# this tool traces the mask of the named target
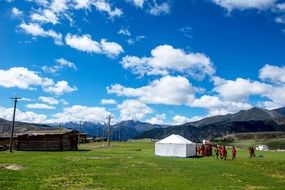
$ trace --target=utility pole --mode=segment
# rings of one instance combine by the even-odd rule
[[[108,119],[108,139],[107,137],[108,142],[108,146],[110,146],[111,141],[110,143],[111,139],[111,120],[112,116],[110,114],[107,119]]]
[[[80,134],[82,122],[81,120],[79,123],[79,129],[78,142],[78,146],[80,143]]]
[[[12,152],[13,141],[14,131],[15,121],[16,109],[17,101],[22,98],[14,97],[13,97],[10,99],[14,100],[14,105],[13,118],[11,132],[11,134],[9,146],[9,151]]]
[[[119,130],[119,138],[118,136],[119,143],[121,141],[121,137],[120,130],[121,130],[120,125],[118,126],[119,128],[118,132]]]

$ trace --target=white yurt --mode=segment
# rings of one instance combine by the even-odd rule
[[[256,150],[263,151],[268,151],[269,149],[267,145],[258,145],[256,148]]]
[[[157,156],[161,156],[180,157],[187,157],[196,156],[196,147],[195,143],[192,142],[179,135],[178,135],[173,134],[155,143],[155,155]]]

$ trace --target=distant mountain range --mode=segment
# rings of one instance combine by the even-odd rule
[[[235,114],[231,114],[215,116],[206,118],[195,122],[186,123],[182,125],[178,126],[171,126],[167,128],[163,129],[153,129],[145,132],[134,138],[138,139],[143,138],[147,138],[160,139],[167,136],[171,134],[179,134],[193,141],[198,142],[204,139],[209,139],[223,136],[228,134],[246,132],[254,132],[277,131],[285,131],[285,117],[284,112],[285,108],[282,108],[274,110],[268,110],[255,107],[251,109],[247,110],[242,110]]]
[[[157,125],[144,122],[137,121],[131,120],[126,120],[128,121],[123,121],[114,125],[111,126],[112,136],[112,140],[120,141],[124,141],[133,138],[138,135],[146,131],[157,128],[165,128],[169,126],[163,125]],[[81,132],[86,133],[90,136],[95,137],[106,137],[107,135],[108,126],[105,124],[89,122],[83,122],[82,121],[81,126],[79,122],[66,122],[68,123],[55,124],[51,124],[51,126],[60,126],[71,129],[74,129]]]
[[[144,122],[130,120],[121,122],[111,126],[112,132],[112,140],[117,140],[124,141],[133,138],[139,139],[142,138],[147,138],[160,139],[171,134],[179,134],[193,141],[197,142],[203,139],[207,139],[219,137],[232,133],[249,132],[280,131],[285,131],[285,108],[281,108],[273,110],[268,110],[254,107],[253,109],[239,111],[238,113],[210,117],[194,122],[187,123],[177,126],[161,125],[157,125]],[[48,125],[32,124],[20,122],[16,122],[15,132],[18,133],[33,130],[52,130],[56,127],[64,127],[86,133],[90,136],[95,137],[106,137],[108,126],[100,123],[86,122],[82,122],[82,125],[78,122],[57,123]],[[10,130],[11,122],[6,120],[0,119],[0,135],[9,134]]]

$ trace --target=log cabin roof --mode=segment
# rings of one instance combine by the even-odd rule
[[[72,132],[77,133],[77,131],[69,129],[63,128],[57,128],[54,130],[48,130],[32,131],[28,131],[21,133],[17,134],[18,136],[27,135],[32,136],[47,135],[61,135]]]

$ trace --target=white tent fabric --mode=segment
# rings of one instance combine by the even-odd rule
[[[163,156],[182,157],[188,157],[195,156],[196,154],[196,147],[195,143],[192,142],[179,135],[177,135],[173,134],[155,143],[155,155],[158,156]]]

